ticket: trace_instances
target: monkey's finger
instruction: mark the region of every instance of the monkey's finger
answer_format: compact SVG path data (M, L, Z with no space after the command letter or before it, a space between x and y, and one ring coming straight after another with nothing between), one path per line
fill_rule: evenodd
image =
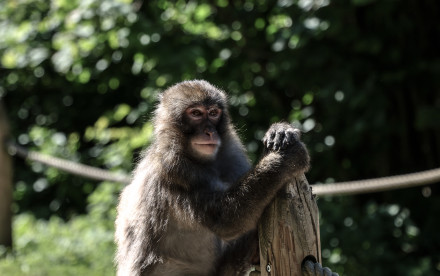
M266 137L263 137L262 142L265 148L267 145L267 141Z
M323 275L326 276L332 276L333 274L331 270L327 267L324 267L323 270Z
M268 149L272 149L274 144L274 140L272 139L267 139L265 143L266 148Z
M274 141L273 150L279 150L281 147L285 138L285 132L283 131L277 131L275 136Z
M296 139L299 140L301 139L301 130L297 128L295 128L292 130L294 134Z
M313 276L315 275L314 271L315 271L314 267L314 263L312 261L308 260L303 264L302 268L303 276Z
M321 265L319 264L321 263L315 263L314 265L315 271L315 275L318 276L324 276L324 273Z
M273 149L275 141L276 133L275 131L271 131L271 132L267 134L266 141L266 147L271 150Z
M265 135L263 139L263 143L264 145L267 149L271 149L273 146L275 135L276 134L274 130L270 129Z
M297 139L296 140L296 135L293 130L290 130L290 129L286 131L285 136L285 142L286 148L289 144L290 145L294 144Z

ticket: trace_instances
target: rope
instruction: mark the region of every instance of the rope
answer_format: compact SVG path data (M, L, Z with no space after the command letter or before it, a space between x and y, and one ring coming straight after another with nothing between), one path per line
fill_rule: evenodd
M43 154L34 151L30 151L10 141L9 140L6 144L8 152L12 155L17 155L25 159L41 163L51 167L53 167L69 173L91 179L103 181L117 182L122 183L129 183L131 178L127 174L116 173L110 172L106 170L85 165L59 158Z
M435 183L440 181L440 168L420 172L381 178L363 180L328 184L312 184L313 193L317 195L347 195L368 193L407 188L412 187ZM17 155L23 158L50 166L72 174L96 180L124 183L128 184L131 180L130 176L120 173L116 173L82 164L28 150L10 141L6 142L8 152L12 155Z
M376 192L412 187L435 183L440 181L440 168L430 170L414 173L395 176L364 180L345 182L326 184L318 184L312 185L313 193L317 195L341 195L358 194Z

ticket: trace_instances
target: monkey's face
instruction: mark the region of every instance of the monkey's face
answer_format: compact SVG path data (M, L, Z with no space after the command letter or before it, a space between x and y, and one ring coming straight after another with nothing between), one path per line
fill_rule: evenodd
M211 161L215 160L219 148L221 144L221 140L217 130L217 127L221 119L222 111L218 106L214 105L207 106L203 105L195 105L186 109L184 113L184 124L187 124L190 133L189 142L189 147L191 156L202 161Z

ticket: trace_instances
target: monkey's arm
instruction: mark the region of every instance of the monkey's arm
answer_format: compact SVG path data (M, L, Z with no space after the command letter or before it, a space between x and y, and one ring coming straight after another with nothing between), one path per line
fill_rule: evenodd
M195 210L200 212L202 223L224 239L233 239L242 234L251 230L256 227L257 222L266 206L268 205L280 188L286 183L288 175L296 175L302 173L308 169L309 163L309 157L304 144L299 141L298 131L288 124L275 124L270 128L265 137L264 142L267 152L257 165L251 171L228 190L224 192L205 194L195 197L197 206Z
M138 276L142 275L143 270L157 263L161 262L161 257L156 253L157 240L159 240L165 222L160 216L159 210L166 210L160 200L155 201L156 205L152 207L150 198L156 198L157 191L153 190L156 186L150 185L151 189L146 189L145 185L141 185L145 175L140 174L130 185L126 186L121 196L116 223L115 240L118 246L115 260L118 265L117 276ZM154 177L149 179L154 182Z

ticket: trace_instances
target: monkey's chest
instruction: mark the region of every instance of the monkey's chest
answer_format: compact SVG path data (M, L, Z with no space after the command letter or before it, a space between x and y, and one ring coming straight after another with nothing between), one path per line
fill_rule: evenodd
M211 232L203 228L196 229L170 223L165 236L162 240L160 254L164 261L154 271L164 273L160 275L212 275L214 270L217 259L221 254L221 244L219 239Z

